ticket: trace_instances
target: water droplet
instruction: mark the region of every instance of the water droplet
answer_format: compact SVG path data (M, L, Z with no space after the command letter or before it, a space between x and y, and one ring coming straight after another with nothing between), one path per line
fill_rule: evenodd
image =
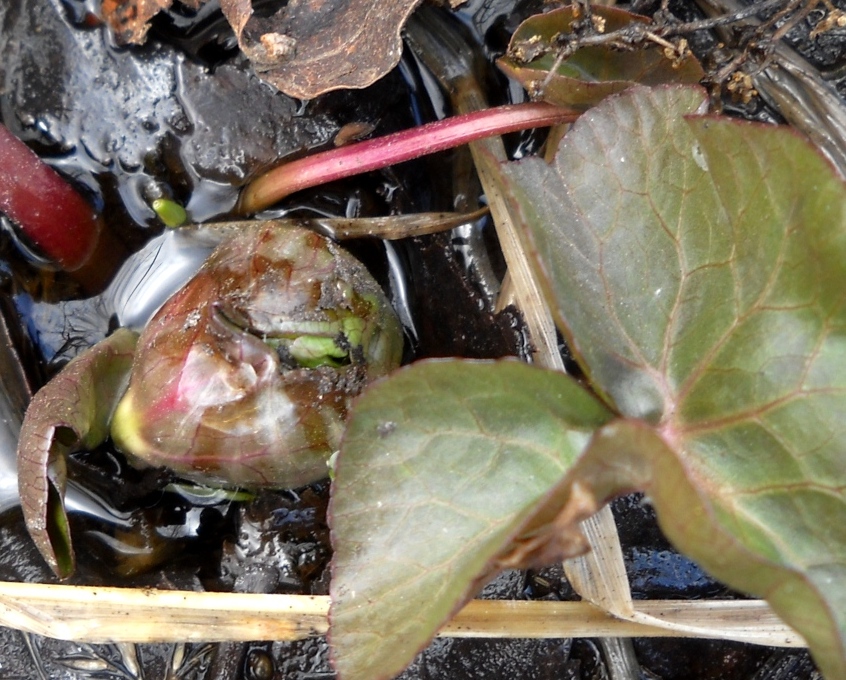
M704 172L708 172L709 168L704 154L698 144L694 144L691 150L693 160Z

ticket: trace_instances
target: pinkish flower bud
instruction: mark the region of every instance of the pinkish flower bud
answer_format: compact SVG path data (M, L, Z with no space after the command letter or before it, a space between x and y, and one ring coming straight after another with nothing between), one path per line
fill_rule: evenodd
M111 437L131 458L172 469L179 475L203 484L252 488L295 487L327 475L327 460L339 445L349 402L366 383L399 365L402 349L402 331L383 293L361 263L334 243L307 230L275 228L269 225L250 229L219 246L192 280L164 305L140 336L129 387L114 414Z

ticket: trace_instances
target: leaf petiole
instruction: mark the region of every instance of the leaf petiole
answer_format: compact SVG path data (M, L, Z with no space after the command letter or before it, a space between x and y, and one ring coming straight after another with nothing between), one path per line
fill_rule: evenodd
M252 214L268 207L294 192L339 179L386 167L484 138L521 130L572 122L581 114L577 111L544 103L527 103L502 106L452 117L374 139L326 151L281 165L262 175L246 186L240 197L238 211L242 214Z

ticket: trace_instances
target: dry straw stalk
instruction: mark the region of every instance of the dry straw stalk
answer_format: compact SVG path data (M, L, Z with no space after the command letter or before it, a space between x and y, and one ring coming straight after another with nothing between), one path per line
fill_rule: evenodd
M91 643L293 640L326 633L329 598L320 596L215 593L0 582L0 625L48 637ZM781 622L763 601L636 601L635 610L640 614L665 623L672 627L660 627L620 619L587 602L472 600L440 633L450 637L533 638L672 636L714 637L774 646L803 647L805 640Z

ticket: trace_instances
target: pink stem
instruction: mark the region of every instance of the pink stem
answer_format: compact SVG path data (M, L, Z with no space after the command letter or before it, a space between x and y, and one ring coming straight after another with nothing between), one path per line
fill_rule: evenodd
M287 163L265 173L244 188L239 203L239 213L252 214L268 207L294 192L328 182L385 167L464 144L475 140L520 130L574 121L581 113L544 103L530 103L498 107L456 116L378 138L323 152Z

